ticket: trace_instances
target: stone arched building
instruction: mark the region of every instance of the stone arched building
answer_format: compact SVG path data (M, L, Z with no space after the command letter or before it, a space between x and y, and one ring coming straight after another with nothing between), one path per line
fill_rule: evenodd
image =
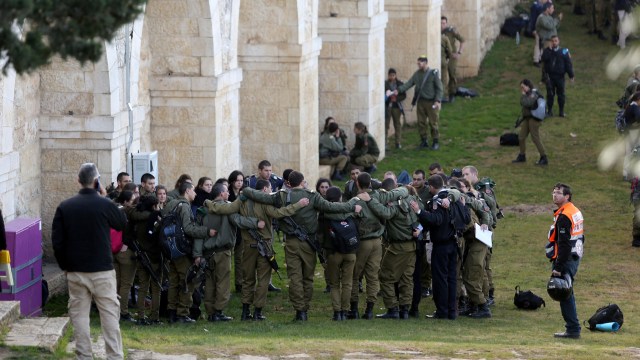
M380 143L384 143L383 83L388 65L396 67L405 79L414 72L416 55L427 53L432 67L440 67L440 17L444 12L467 40L459 72L464 77L476 75L481 61L499 32L499 25L510 13L517 0L210 0L149 0L142 17L119 31L113 41L104 44L104 55L99 62L82 66L72 61L53 60L50 65L29 76L6 75L0 78L0 206L6 221L19 216L42 217L44 234L48 238L52 216L59 201L77 192L76 175L81 162L97 162L104 184L115 180L116 173L130 169L130 153L159 151L159 182L170 185L178 175L222 177L239 168L250 174L261 159L269 159L278 173L288 167L300 169L310 181L318 177L318 134L323 119L332 114L347 130L357 121L363 121Z

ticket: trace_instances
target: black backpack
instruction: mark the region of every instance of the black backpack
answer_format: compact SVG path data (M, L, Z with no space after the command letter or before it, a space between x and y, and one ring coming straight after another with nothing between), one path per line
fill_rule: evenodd
M192 246L191 242L184 232L183 227L182 220L178 213L178 208L187 202L180 202L173 210L161 218L158 233L158 238L161 245L162 251L165 258L172 260L191 254L192 250Z
M461 237L463 233L467 230L468 225L471 221L471 216L468 207L459 200L450 203L450 219L453 226L456 232L456 237Z
M329 220L329 234L336 252L343 254L348 254L355 253L359 247L358 230L355 222L352 217L347 217L346 219L340 220Z
M517 308L527 310L536 310L542 306L546 307L546 303L540 296L536 295L529 290L525 291L521 291L519 286L515 286L516 291L514 297L514 304Z
M617 304L609 304L598 309L592 317L588 320L588 328L592 331L597 330L595 325L615 322L621 327L623 325L624 321L623 313ZM583 325L587 326L587 324Z

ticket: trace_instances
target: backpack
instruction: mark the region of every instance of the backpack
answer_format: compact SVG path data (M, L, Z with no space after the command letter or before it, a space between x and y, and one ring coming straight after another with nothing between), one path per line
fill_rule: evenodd
M329 234L333 244L334 248L338 253L347 254L355 253L359 246L358 229L355 222L352 217L347 217L346 219L340 220L329 220Z
M517 308L527 310L536 310L542 306L546 307L546 303L540 296L536 295L529 290L525 291L521 291L519 286L515 286L514 304Z
M544 120L546 116L546 100L541 96L539 96L537 100L537 106L536 108L531 110L531 115L535 118L539 120Z
M178 208L185 202L181 202L170 212L161 218L158 233L158 237L162 250L163 254L166 258L171 260L179 258L186 255L190 255L192 251L192 244L184 232L183 227L182 220L178 213Z
M456 232L456 237L462 237L462 235L467 229L468 225L471 221L471 217L470 212L468 207L459 200L451 203L449 208L450 212L450 220Z
M517 146L519 145L519 141L518 134L514 133L505 133L500 136L500 145L505 146Z
M617 129L621 134L625 131L627 127L627 123L625 115L625 111L626 110L622 109L617 111L615 118L615 124Z
M623 314L621 310L617 304L609 304L598 309L592 317L588 321L588 328L592 331L597 330L596 325L600 324L604 324L614 322L618 323L619 327L623 326L624 319ZM584 325L587 326L586 322Z

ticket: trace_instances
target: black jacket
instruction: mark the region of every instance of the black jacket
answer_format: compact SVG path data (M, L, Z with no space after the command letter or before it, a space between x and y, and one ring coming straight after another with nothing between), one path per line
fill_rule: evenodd
M425 209L418 214L418 218L423 227L430 232L430 238L433 244L441 244L455 240L455 229L451 223L449 210L444 208L440 205L433 206L435 199L431 199L425 207ZM440 193L436 197L441 198Z
M124 230L127 223L126 215L118 209L117 205L106 198L101 197L93 188L82 188L77 195L62 202L58 207L54 216L52 227L52 243L55 256L60 268L65 271L76 272L96 272L114 270L111 249L110 228L120 231Z
M559 47L555 49L549 48L544 49L540 60L544 63L544 69L545 73L552 77L564 77L564 73L568 74L569 78L574 78L574 75L571 58L568 49Z

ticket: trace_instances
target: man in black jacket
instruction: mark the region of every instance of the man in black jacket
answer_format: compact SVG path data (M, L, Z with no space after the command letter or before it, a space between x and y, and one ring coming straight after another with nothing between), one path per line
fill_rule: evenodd
M547 116L553 116L552 110L555 94L558 99L559 117L565 117L564 109L565 101L565 72L573 83L574 75L571 57L568 49L559 47L560 41L557 35L551 36L551 47L545 48L542 54L541 59L544 65L544 79L546 83L547 93Z
M393 120L395 135L395 143L396 149L401 149L402 127L401 117L404 113L402 101L406 99L406 92L398 95L391 95L386 97L385 106L385 139L387 138L391 120ZM403 84L403 82L397 79L397 74L395 68L390 68L388 71L388 79L385 83L385 92L388 90L393 91Z
M105 342L107 358L112 359L123 359L123 349L119 323L119 302L117 297L116 280L111 249L110 228L120 231L124 229L127 222L125 215L116 205L104 197L107 193L100 185L98 171L94 163L86 163L81 166L78 176L78 181L82 187L77 195L62 202L57 208L52 225L52 243L56 259L61 269L66 272L69 292L69 314L73 324L76 343L77 359L93 359L90 334L90 312L92 297L100 313L102 332Z

